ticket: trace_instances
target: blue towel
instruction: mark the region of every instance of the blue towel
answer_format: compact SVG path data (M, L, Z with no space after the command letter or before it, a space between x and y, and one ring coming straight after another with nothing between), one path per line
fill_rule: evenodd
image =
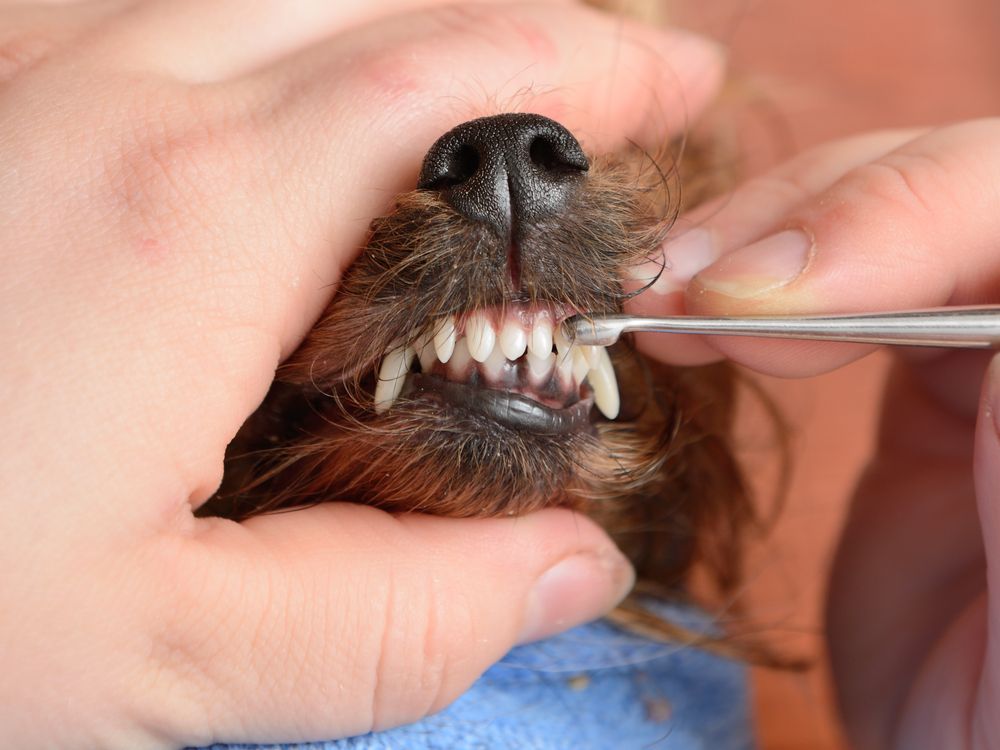
M600 620L546 640L516 648L484 674L464 695L448 708L413 724L374 734L328 742L272 745L213 745L214 750L546 750L751 750L753 744L744 666L694 648L659 643L623 631ZM692 609L656 604L661 615L701 631L711 626L705 615Z

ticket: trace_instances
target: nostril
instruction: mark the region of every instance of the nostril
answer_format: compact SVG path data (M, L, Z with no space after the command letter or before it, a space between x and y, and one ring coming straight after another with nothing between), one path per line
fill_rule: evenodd
M469 144L463 144L451 152L447 157L438 174L424 184L426 188L442 190L461 185L470 180L479 168L480 164L480 155L477 149Z
M550 138L545 135L538 135L531 142L529 148L529 158L532 164L542 171L557 174L581 171L581 165L567 154ZM587 165L583 163L582 169L586 169Z
M529 156L532 163L545 170L550 170L556 167L559 163L554 146L549 139L542 136L537 136L532 141L529 148Z

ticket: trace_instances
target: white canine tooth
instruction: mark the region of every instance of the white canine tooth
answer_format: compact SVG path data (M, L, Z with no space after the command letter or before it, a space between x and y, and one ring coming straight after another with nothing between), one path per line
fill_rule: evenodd
M433 338L433 342L437 357L442 363L447 363L451 357L454 351L456 343L456 330L453 317L449 316L438 322Z
M591 369L588 375L589 382L594 394L595 405L606 418L615 419L619 413L620 403L620 397L615 374L609 355L604 347L596 347L598 351L598 365Z
M508 319L501 330L499 338L500 348L503 354L507 359L512 361L521 357L525 352L527 345L527 335L523 328L515 321Z
M475 312L468 317L465 328L469 351L473 359L481 363L488 358L494 347L496 340L495 331L483 312Z
M556 360L555 354L550 351L545 357L536 357L533 352L529 351L526 358L529 368L529 379L532 384L536 386L543 386L549 379Z
M374 408L377 413L382 413L390 407L402 390L406 376L416 354L413 348L400 346L390 351L385 357L380 368L374 396Z
M580 350L581 347L575 345L571 348L570 355L572 362L572 372L574 380L578 384L582 383L586 377L590 369L590 365L585 356Z
M539 317L534 323L528 343L529 350L538 358L542 358L551 353L553 342L552 325L550 320L546 317Z
M468 374L468 369L471 362L471 357L468 349L466 337L458 338L454 347L454 351L447 364L449 379L456 381L464 381Z

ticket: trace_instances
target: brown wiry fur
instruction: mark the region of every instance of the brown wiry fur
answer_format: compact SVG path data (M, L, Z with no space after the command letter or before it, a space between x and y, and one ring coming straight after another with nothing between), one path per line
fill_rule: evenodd
M431 322L445 315L524 302L552 304L594 313L619 312L627 296L619 280L634 266L656 257L679 207L677 185L646 155L637 151L623 157L595 159L573 202L558 216L524 229L520 238L520 286L514 289L508 267L507 240L460 216L433 190L402 194L393 212L373 222L367 246L345 277L332 302L299 350L280 369L270 395L232 444L223 489L202 511L236 518L328 500L363 502L394 512L424 512L453 516L515 515L553 504L588 513L611 534L635 565L640 578L662 595L681 596L695 565L707 571L717 594L727 597L740 582L741 538L754 513L728 442L734 395L734 373L725 365L681 369L647 361L623 341L612 352L622 398L621 414L614 422L595 417L591 428L568 434L534 434L513 429L491 419L404 393L384 415L373 412L374 376L384 352L404 342L412 343ZM618 620L648 631L649 619L634 601L618 613ZM658 633L686 638L686 633L662 622ZM765 652L736 648L741 655L770 660Z

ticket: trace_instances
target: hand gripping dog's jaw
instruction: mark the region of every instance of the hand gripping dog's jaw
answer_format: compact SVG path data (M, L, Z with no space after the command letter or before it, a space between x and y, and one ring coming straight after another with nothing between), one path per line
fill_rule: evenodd
M657 256L672 217L662 174L643 154L588 159L573 136L559 124L537 115L503 115L471 121L442 136L428 151L417 190L400 196L392 213L373 222L369 241L306 342L279 370L274 389L231 446L224 486L207 511L236 517L325 500L361 501L391 510L470 516L522 513L549 505L571 506L591 514L622 542L634 560L662 582L676 582L696 552L698 534L728 502L726 529L737 529L743 512L738 474L721 442L730 410L728 372L687 373L651 365L621 343L613 350L575 346L560 334L560 323L577 312L618 313L625 298L619 279L631 267Z

